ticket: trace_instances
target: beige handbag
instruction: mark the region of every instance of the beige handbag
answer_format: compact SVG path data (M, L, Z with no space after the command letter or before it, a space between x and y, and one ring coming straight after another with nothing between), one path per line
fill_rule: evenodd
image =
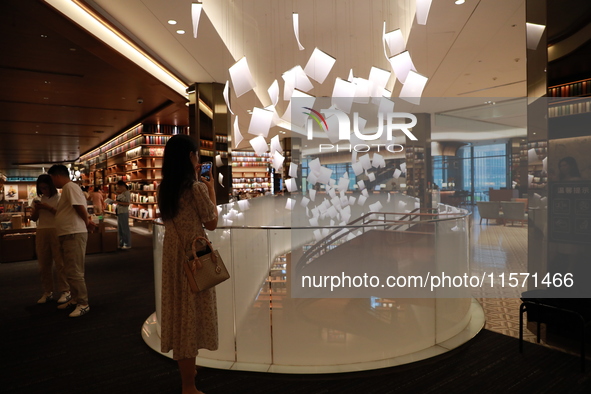
M213 247L207 238L200 236L193 239L191 254L183 264L190 288L193 293L197 293L215 286L220 283L230 278L230 276L218 251L213 249ZM204 252L198 253L196 247L198 241L204 241L208 249Z

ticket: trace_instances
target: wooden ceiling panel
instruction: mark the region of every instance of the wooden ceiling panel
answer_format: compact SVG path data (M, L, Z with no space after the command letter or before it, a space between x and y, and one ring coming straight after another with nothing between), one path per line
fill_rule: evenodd
M71 161L139 122L157 122L184 126L188 124L188 110L185 104L185 99L134 64L39 0L21 0L0 2L0 48L3 54L0 60L0 132L0 173L19 175L30 171L18 164L29 163Z

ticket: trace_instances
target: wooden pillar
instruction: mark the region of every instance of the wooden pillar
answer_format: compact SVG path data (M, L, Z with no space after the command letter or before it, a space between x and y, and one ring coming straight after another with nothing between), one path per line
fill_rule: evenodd
M199 154L201 162L209 161L213 162L212 173L215 184L217 203L222 204L229 202L232 192L231 149L231 117L223 96L224 85L217 83L195 83L188 88L189 100L189 133L197 142L200 148ZM220 156L223 164L217 167L216 156ZM222 183L218 182L221 174L223 178Z

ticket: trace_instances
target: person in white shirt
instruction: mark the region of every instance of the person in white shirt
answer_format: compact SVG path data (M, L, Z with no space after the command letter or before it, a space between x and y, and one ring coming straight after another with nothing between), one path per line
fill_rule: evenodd
M55 223L55 215L60 197L57 190L48 174L43 174L38 177L36 184L37 195L41 198L34 200L33 211L31 216L31 220L36 221L36 252L38 260L42 285L44 292L42 296L37 302L41 304L49 301L54 300L54 290L53 269L55 261L56 281L56 288L60 296L57 303L64 303L70 300L70 288L66 278L63 261L59 245Z
M70 286L71 294L71 299L63 304L59 305L57 309L65 309L71 307L75 307L74 311L69 314L70 317L79 317L89 312L88 295L84 275L85 256L88 233L93 231L95 225L90 219L86 207L86 199L80 187L71 181L68 168L63 165L53 165L48 172L52 179L55 186L63 190L57 208L55 216L55 224L59 241L60 249L62 253L67 280Z

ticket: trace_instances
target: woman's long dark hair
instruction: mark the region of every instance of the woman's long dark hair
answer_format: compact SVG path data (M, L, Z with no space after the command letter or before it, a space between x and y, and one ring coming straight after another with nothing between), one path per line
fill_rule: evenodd
M46 174L42 174L37 178L36 185L36 191L38 196L41 196L40 185L43 184L47 184L49 188L50 192L50 196L45 196L50 198L57 194L57 190L50 175Z
M575 177L576 178L582 177L581 176L576 160L572 157L568 156L569 157L565 157L559 161L559 167L564 161L569 167L569 171L567 175L565 177L560 171L559 175L561 181L562 180Z
M174 218L178 212L179 199L185 189L191 187L196 180L195 170L190 158L190 153L194 152L197 156L198 146L195 140L191 137L187 135L174 135L167 143L165 147L164 154L162 172L162 181L158 190L158 204L162 218L167 221Z

